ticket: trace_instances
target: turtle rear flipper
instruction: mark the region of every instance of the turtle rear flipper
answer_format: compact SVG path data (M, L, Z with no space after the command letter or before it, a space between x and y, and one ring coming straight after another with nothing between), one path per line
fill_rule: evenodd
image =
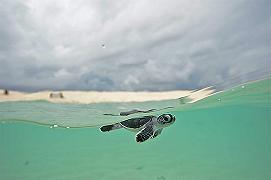
M154 133L153 126L147 125L149 126L147 126L139 132L136 134L136 142L140 143L145 141L152 137Z
M100 127L100 129L102 132L106 132L117 129L123 128L123 126L121 124L117 123L115 124L107 125Z

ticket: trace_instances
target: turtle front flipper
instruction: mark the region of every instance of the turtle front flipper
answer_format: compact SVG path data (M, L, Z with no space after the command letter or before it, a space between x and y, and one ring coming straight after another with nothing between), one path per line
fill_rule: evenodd
M161 134L163 129L159 129L155 131L152 137L153 138L154 138Z
M136 134L136 142L140 143L145 141L152 137L154 133L154 131L153 126L149 125L147 125L147 126Z
M100 127L100 129L102 132L106 132L117 129L123 128L123 127L120 123L116 123L116 124L107 125Z

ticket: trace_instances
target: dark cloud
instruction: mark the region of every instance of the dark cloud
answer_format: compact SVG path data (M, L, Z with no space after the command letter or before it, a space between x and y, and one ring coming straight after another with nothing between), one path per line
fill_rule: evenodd
M96 74L95 72L91 72L84 74L81 76L81 80L80 84L84 85L81 87L87 90L105 90L103 89L109 90L113 90L112 88L114 87L114 83L108 76L100 74ZM72 86L71 87L72 89Z
M191 89L212 85L222 89L244 82L265 77L271 74L271 15L270 11L271 3L267 0L251 1L253 0L221 1L211 0L203 1L197 0L192 2L188 0L155 1L155 3L148 1L129 1L123 0L116 2L91 0L66 1L42 1L2 0L0 7L0 83L1 87L28 91L48 89L119 90L154 90ZM105 49L101 45L105 43Z

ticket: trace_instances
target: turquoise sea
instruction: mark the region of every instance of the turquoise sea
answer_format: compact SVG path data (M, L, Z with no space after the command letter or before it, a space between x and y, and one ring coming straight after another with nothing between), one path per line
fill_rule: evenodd
M207 98L192 104L179 99L167 101L136 103L105 103L84 105L76 104L56 104L43 101L21 102L0 102L0 180L94 180L226 180L271 180L271 78L241 85L213 95ZM107 116L102 113L116 113L134 108L143 109L174 106L175 108L152 112L156 115L167 112L174 114L177 120L173 125L165 129L159 137L140 144L135 142L134 134L123 129L108 133L102 133L98 130L100 125L119 121L131 117ZM142 116L142 114L135 114L131 116ZM58 126L52 129L53 125Z

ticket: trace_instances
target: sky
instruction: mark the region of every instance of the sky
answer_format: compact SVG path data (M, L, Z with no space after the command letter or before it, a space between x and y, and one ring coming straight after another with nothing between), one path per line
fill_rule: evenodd
M267 77L271 74L271 0L182 0L120 0L116 1L102 0L45 0L0 0L0 88L4 88L23 91L54 90L88 90L111 91L157 91L200 88L212 85L218 89L225 89L238 84Z

